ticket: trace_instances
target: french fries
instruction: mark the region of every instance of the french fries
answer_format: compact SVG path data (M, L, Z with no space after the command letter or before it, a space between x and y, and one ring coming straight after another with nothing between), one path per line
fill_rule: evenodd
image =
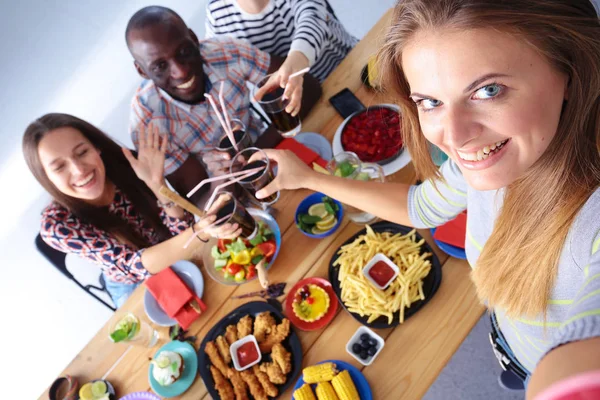
M334 267L339 267L338 279L341 287L341 298L349 311L364 316L368 316L368 323L372 322L381 316L387 317L389 325L393 321L394 313L399 311L400 324L404 322L405 309L410 307L413 302L426 299L423 292L423 279L430 273L431 263L428 259L432 253L419 254L425 239L416 242L415 229L405 235L386 232L382 233L375 233L367 224L365 233L349 244L341 247L338 252L339 257L334 263ZM400 270L399 274L385 290L377 288L371 284L363 274L362 269L376 253L383 253L398 266Z

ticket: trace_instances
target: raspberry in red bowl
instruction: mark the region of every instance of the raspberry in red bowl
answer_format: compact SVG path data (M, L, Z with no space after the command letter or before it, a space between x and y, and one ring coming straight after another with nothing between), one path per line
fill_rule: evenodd
M374 106L362 111L358 112L351 116L342 131L341 137L341 141L344 151L348 151L356 153L360 160L364 162L374 162L384 165L396 159L400 154L403 148L400 124L400 117L398 112L392 108L385 106Z

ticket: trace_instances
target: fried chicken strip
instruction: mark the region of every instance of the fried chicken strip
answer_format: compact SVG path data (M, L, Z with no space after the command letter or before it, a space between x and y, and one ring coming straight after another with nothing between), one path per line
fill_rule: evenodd
M218 392L219 396L221 400L235 400L234 392L232 387L228 380L224 377L218 369L211 365L210 369L213 379L215 383L215 388Z
M264 341L266 337L276 326L276 322L270 312L266 311L257 315L254 322L254 335L259 343L260 342Z
M231 325L227 326L225 336L230 346L233 343L238 340L237 333L237 329L236 325Z
M227 376L230 380L233 385L233 389L235 393L236 400L249 400L247 393L247 386L242 378L241 374L237 370L230 368Z
M273 346L271 355L273 360L280 368L283 373L286 374L290 373L292 368L291 359L291 353L287 351L281 343L278 343Z
M277 364L273 362L268 362L260 364L260 370L264 372L268 375L269 380L274 384L284 384L286 381L286 376L281 370Z
M264 390L267 395L271 397L276 397L278 394L278 390L276 386L269 380L268 376L265 372L261 371L258 365L253 365L253 371Z
M214 342L212 340L206 344L205 351L209 358L213 366L215 366L223 376L227 376L228 371L229 367L225 363L218 350Z
M242 378L249 388L252 396L255 400L269 400L263 388L255 374L250 370L248 369L241 372L240 374Z
M238 321L237 326L237 335L238 339L242 339L244 337L252 334L253 320L251 319L253 318L248 315L246 315Z
M290 331L290 321L286 318L284 318L281 324L277 325L272 331L265 339L262 343L259 343L259 346L262 353L270 353L274 345L281 342L289 335Z
M226 364L228 364L232 361L231 359L230 348L229 344L224 337L220 335L216 339L216 345L222 358Z

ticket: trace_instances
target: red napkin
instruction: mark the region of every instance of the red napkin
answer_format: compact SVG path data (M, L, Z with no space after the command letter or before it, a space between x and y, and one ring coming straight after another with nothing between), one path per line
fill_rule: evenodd
M194 298L202 311L206 311L206 306L184 282L179 277L170 267L144 281L145 285L161 307L169 317L175 319L184 330L187 330L194 320L201 316L189 304Z
M434 239L447 244L463 249L465 248L466 229L467 213L466 211L457 216L456 218L437 228L435 234L433 235Z
M292 138L286 138L276 146L276 149L285 150L289 150L293 152L306 164L312 168L313 162L325 168L328 163L323 159L315 152L309 148Z

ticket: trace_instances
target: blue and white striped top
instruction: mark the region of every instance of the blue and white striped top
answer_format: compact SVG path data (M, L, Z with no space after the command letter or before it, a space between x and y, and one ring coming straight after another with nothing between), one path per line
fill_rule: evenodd
M568 235L559 262L558 273L549 303L545 325L542 315L534 319L508 318L502 310L495 310L500 328L508 343L521 364L531 372L544 355L555 347L566 343L600 336L600 189L597 189L590 197L578 214ZM474 268L481 252L492 232L496 218L502 205L502 190L478 191L469 187L456 164L450 160L442 165L441 172L446 181L437 183L438 193L430 180L420 185L411 187L408 199L409 217L416 228L427 228L439 226L452 219L468 207L467 232L465 247L468 261Z
M206 37L227 35L246 40L265 52L279 56L286 57L290 51L301 51L308 59L312 75L322 82L344 58L358 40L348 33L333 13L326 0L272 0L259 14L250 14L241 9L235 0L212 0L207 4Z

